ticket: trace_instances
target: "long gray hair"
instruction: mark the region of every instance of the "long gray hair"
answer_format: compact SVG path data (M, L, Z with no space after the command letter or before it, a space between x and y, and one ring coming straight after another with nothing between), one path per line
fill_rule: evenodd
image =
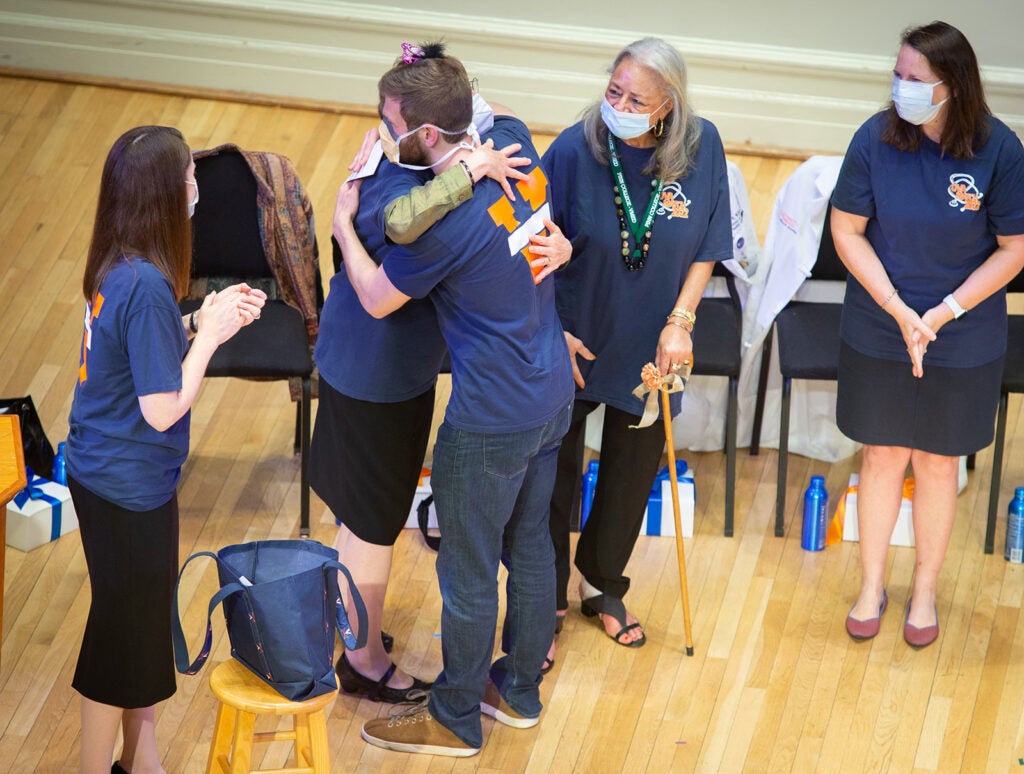
M619 52L608 71L611 75L622 61L628 59L649 69L659 76L673 104L673 109L664 120L664 129L648 167L642 171L646 174L655 175L668 183L685 177L695 157L701 138L701 124L690 108L686 95L687 77L685 63L681 55L673 46L658 38L648 37L631 43ZM609 156L607 141L608 130L600 114L601 98L583 112L584 134L593 156L607 165Z

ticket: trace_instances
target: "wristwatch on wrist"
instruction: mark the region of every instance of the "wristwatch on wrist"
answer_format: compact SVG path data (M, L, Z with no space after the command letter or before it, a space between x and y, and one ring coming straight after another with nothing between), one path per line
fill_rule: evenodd
M959 304L953 295L949 294L942 300L952 312L955 320L961 317L966 313L967 310Z

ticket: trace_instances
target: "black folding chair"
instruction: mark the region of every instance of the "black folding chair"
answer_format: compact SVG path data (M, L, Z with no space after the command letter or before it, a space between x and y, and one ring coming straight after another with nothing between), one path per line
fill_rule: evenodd
M309 537L309 501L308 458L310 438L312 361L305 323L300 312L275 296L276 283L264 251L258 222L256 181L245 159L237 152L223 152L197 159L195 174L200 193L193 220L193 278L208 278L211 288L242 281L271 291L259 320L245 327L217 349L205 373L210 377L236 377L260 380L285 380L297 377L301 383L301 396L296 408L294 452L300 454L300 537ZM183 315L201 307L202 299L186 299L179 304ZM316 292L318 307L322 306L323 295L318 271Z
M775 536L784 536L785 501L790 415L791 388L793 379L836 380L838 375L838 361L840 346L840 320L842 303L791 301L779 312L765 339L758 385L750 454L757 454L766 393L773 335L778 342L780 371L782 376L782 388L775 524ZM835 249L830 228L831 210L830 204L827 210L817 257L810 278L816 280L846 281L847 272Z

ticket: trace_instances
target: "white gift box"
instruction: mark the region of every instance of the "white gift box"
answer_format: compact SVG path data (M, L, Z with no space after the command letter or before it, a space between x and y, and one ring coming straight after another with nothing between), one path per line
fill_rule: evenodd
M419 528L418 514L419 506L423 500L432 495L429 476L424 476L417 487L410 512L405 525L406 528ZM432 501L429 506L428 519L428 529L438 529L436 510L435 504Z
M672 499L671 482L663 479L660 483L660 498L654 492L649 498L639 535L662 536L675 536L675 523ZM680 522L683 538L693 537L693 529L695 498L695 489L693 479L689 477L680 477L677 482L680 511Z
M17 494L7 505L6 544L27 552L78 528L77 516L67 487L34 475L28 487ZM34 496L29 496L30 490Z
M908 479L904 486L904 495L895 527L889 545L911 547L915 546L912 512L912 497L908 496L908 491L912 491L912 479ZM857 513L857 493L856 489L859 479L858 474L852 473L850 479L849 488L845 496L845 512L843 530L843 540L850 541L859 541L859 527Z

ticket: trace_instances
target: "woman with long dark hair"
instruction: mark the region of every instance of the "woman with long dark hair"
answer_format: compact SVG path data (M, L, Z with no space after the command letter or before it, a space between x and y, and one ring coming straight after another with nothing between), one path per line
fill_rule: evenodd
M178 515L176 488L189 446L189 413L210 359L217 347L259 316L266 294L242 284L209 295L196 313L183 318L176 303L188 290L191 256L190 218L199 196L191 153L178 129L146 125L125 132L111 147L102 174L96 218L83 281L86 310L78 380L70 415L67 448L68 483L77 514L91 585L91 605L72 686L82 695L80 771L99 774L110 770L118 729L123 731L124 746L113 772L162 772L154 731L154 704L171 696L176 688L170 625L172 596L178 568Z

